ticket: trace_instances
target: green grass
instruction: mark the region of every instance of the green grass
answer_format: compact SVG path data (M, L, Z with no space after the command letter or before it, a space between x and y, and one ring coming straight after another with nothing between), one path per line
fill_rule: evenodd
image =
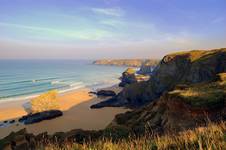
M70 142L66 142L60 145L54 143L50 143L46 146L40 145L39 148L41 150L155 150L159 149L161 150L168 149L177 150L175 149L194 150L220 150L226 148L226 122L222 122L218 124L214 124L210 123L207 127L199 127L195 129L182 132L176 135L168 135L160 136L151 134L147 134L144 136L139 138L135 138L131 137L127 139L122 139L117 141L113 141L110 139L103 138L94 142L91 141L81 144Z
M218 81L209 83L202 83L186 86L188 87L184 86L183 88L177 88L173 91L169 92L170 95L180 98L192 106L197 107L211 107L215 108L219 106L223 106L225 100L226 94L226 81L225 79L226 73L223 73L218 75Z
M189 58L191 62L202 60L204 56L204 59L208 59L209 56L217 54L217 53L219 50L223 52L224 51L225 53L226 49L226 48L220 48L222 49L217 49L208 51L204 50L199 50L185 51L181 51L177 52L167 55L167 57L172 59L176 57L184 56L188 56L188 58Z

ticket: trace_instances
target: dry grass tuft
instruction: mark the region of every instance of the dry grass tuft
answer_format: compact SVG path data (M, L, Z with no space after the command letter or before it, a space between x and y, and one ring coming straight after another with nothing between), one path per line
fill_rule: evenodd
M226 149L226 122L222 122L218 124L211 123L206 127L200 127L195 129L182 132L176 135L152 136L146 136L139 138L129 138L126 140L124 139L114 142L110 139L105 139L99 140L95 142L90 141L83 144L71 143L66 143L58 147L57 144L50 143L49 145L40 147L40 149L47 150L155 150L159 149L161 150L168 149L199 150L221 150Z

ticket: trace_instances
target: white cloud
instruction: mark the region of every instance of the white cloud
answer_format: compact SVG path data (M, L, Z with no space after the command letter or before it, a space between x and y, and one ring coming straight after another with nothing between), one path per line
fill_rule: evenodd
M119 7L115 8L93 8L91 9L94 13L104 15L116 17L119 17L124 16L125 12L120 8Z
M105 19L107 20L102 20L98 23L105 25L113 27L121 27L126 25L126 22L121 21L112 19Z
M42 39L51 38L66 38L82 40L99 40L105 38L111 37L111 33L105 30L99 29L92 29L74 30L67 30L50 28L26 25L16 24L10 23L0 22L0 26L16 30L18 29L22 29L26 36L26 31L29 31L29 33L32 33L33 37L38 37Z

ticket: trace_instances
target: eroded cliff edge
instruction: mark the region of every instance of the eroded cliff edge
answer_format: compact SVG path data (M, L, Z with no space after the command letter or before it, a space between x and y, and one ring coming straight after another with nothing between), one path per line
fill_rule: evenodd
M109 106L112 107L126 106L127 107L139 107L151 102L152 101L158 99L162 94L174 89L176 85L181 84L189 85L192 84L213 81L217 74L221 73L226 72L226 48L220 48L222 49L206 50L196 50L184 52L175 53L167 55L163 58L153 72L153 73L149 81L139 83L135 83L128 86L121 92L116 96L108 100L92 106L92 108L97 108Z

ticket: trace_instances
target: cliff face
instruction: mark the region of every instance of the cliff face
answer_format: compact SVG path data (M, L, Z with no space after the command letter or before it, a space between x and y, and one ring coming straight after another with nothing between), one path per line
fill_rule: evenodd
M214 122L226 120L226 72L221 74L217 75L216 81L194 84L187 86L182 86L182 85L175 87L175 89L162 95L159 99L142 108L129 112L122 114L117 115L114 120L109 126L108 128L123 127L130 131L135 133L140 134L145 132L145 130L150 130L157 133L161 133L176 132L204 125L210 121Z
M110 106L119 106L138 107L148 103L154 100L159 98L162 94L173 89L176 85L181 84L191 84L204 82L211 81L215 78L218 73L226 72L226 47L221 49L209 50L210 51L200 50L196 50L185 52L176 53L167 55L162 59L160 63L155 69L149 81L146 82L136 83L126 87L124 89L121 93L112 99L101 104L100 103L101 107Z
M207 51L194 51L171 54L164 57L154 72L150 80L146 82L135 83L125 87L121 93L115 97L107 101L98 104L98 107L111 106L118 106L141 107L125 113L117 115L110 125L106 129L98 131L93 131L73 130L65 133L59 132L50 137L46 133L35 136L31 134L28 134L23 130L16 133L12 133L7 137L0 141L0 146L6 146L14 148L19 147L23 149L34 146L35 142L42 142L44 143L49 140L66 141L74 141L82 143L86 140L104 139L103 137L117 138L120 137L128 137L130 133L139 135L143 133L147 130L156 133L165 133L176 132L196 127L201 125L205 125L209 121L217 122L226 120L226 48Z
M97 60L93 62L93 64L100 65L107 65L122 66L137 67L139 67L144 63L150 66L156 66L158 64L159 60L149 59L100 59L102 60Z
M140 74L150 74L148 75L152 74L152 72L159 62L159 60L154 61L146 60L145 63L144 61L140 67L140 70L137 72Z

